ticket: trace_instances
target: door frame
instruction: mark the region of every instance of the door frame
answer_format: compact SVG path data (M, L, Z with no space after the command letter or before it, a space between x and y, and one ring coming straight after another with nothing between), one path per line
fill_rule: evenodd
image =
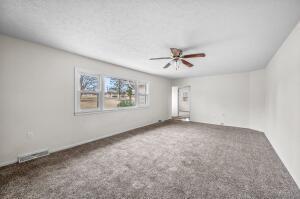
M177 103L178 101L177 106L177 114L179 118L179 111L180 113L179 108L179 90L187 87L189 88L189 94L188 98L189 108L189 113L188 117L190 120L191 114L191 99L190 101L191 93L191 86L189 85L185 85L187 86L178 87L177 98Z

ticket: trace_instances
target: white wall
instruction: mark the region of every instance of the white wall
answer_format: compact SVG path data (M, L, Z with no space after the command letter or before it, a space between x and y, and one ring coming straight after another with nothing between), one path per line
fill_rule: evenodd
M266 134L271 143L300 188L300 22L269 63L266 69Z
M264 70L259 70L251 72L250 71L249 81L250 79L249 87L250 85L249 92L249 98L250 96L249 103L249 128L257 130L264 132L265 130L265 70L263 69Z
M190 113L191 121L202 122L216 124L223 124L231 126L248 127L249 123L249 73L241 73L237 74L223 75L189 78L173 80L171 85L180 87L190 85L191 89L190 98L191 102Z
M162 120L168 119L171 113L171 81L166 79L131 70L111 64L90 59L51 48L0 35L0 88L1 92L0 103L0 165L16 161L18 155L42 149L48 149L55 151L76 144L122 132L126 130L153 123ZM145 80L150 82L150 108L113 112L101 113L86 115L74 116L74 66L96 71L100 71L101 73L141 80Z
M264 131L264 108L265 94L264 69L251 72L240 73L225 75L221 75L202 77L189 78L173 80L172 83L173 86L184 86L191 85L191 119L192 121L216 124L224 124L224 125L241 127L250 128L255 130Z

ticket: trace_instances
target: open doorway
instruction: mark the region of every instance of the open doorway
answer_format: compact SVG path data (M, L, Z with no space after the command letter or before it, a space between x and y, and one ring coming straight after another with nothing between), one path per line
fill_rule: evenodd
M190 86L186 86L184 87L178 88L178 117L185 120L189 120L190 118Z
M190 86L186 86L182 87L172 87L172 115L173 119L187 121L191 120L190 119Z

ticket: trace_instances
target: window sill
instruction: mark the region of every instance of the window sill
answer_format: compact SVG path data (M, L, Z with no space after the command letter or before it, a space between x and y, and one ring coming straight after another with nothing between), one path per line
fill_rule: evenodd
M75 111L74 116L86 115L95 114L108 113L112 112L127 111L131 111L136 110L149 108L151 106L149 105L145 106L133 107L124 108L110 109L100 110L102 111L98 110L88 111L76 112Z

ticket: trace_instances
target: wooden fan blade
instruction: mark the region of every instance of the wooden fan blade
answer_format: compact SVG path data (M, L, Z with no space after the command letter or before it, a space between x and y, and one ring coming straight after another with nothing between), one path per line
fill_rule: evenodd
M174 59L172 60L166 64L163 68L165 69L169 67L174 61Z
M170 57L161 57L159 58L151 58L148 60L153 60L166 59L173 59Z
M203 53L198 53L200 54L191 54L182 56L182 58L191 58L199 57L203 57L207 56Z
M181 59L181 62L185 65L189 67L192 67L194 65L189 62L183 59Z

